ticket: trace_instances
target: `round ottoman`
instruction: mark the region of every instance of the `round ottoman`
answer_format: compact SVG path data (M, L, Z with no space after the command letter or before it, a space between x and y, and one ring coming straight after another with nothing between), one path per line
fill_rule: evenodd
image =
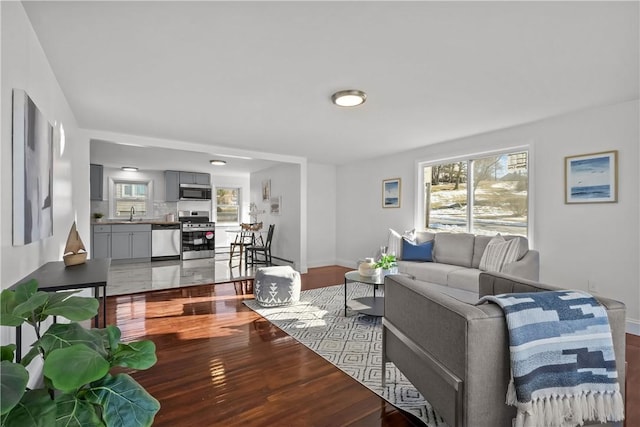
M289 266L270 266L268 267L261 267L256 270L254 282L254 294L256 302L261 306L268 307L288 305L299 301L301 285L300 274Z

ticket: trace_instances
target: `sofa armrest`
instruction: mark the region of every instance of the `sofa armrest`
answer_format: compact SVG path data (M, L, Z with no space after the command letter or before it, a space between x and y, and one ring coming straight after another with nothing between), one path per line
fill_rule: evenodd
M520 260L504 265L502 272L506 274L531 280L537 281L539 278L539 252L536 250L529 250Z
M515 409L504 404L509 376L508 345L503 311L495 304L487 304L477 306L463 302L440 291L441 286L408 278L401 275L392 275L385 278L385 307L383 337L383 360L393 362L451 426L480 426L485 427L507 425L515 415ZM435 367L424 359L436 360ZM420 357L420 352L428 355Z

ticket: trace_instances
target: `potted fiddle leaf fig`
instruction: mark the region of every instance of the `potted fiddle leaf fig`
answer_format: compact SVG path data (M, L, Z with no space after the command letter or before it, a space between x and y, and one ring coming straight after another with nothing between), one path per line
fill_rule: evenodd
M127 373L111 373L113 366L139 370L148 369L156 363L155 344L149 340L125 343L120 342L121 332L117 327L110 325L102 329L87 329L77 322L92 319L98 313L98 301L94 298L73 296L77 291L48 293L37 290L37 283L33 280L19 285L13 290L3 290L0 294L0 325L16 327L28 324L34 328L37 339L30 350L20 362L14 362L15 344L0 346L1 389L0 398L0 427L21 426L116 426L121 427L150 426L160 407L159 402ZM41 357L43 361L42 377L37 382L37 388L28 388L29 374L26 368L35 357ZM54 323L45 332L41 330L43 323L50 315L67 318L71 323Z

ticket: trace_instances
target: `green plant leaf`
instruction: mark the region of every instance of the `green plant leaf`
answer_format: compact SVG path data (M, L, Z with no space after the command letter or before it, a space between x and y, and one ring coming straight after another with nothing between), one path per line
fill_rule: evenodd
M56 349L65 348L77 344L83 344L96 351L105 358L108 358L108 354L105 348L102 334L97 330L89 330L76 323L69 323L65 324L53 324L34 345L40 346L46 355Z
M16 345L14 344L10 344L5 346L0 346L0 361L6 361L13 362Z
M107 333L108 341L108 348L113 351L117 348L121 338L121 330L117 327L112 325L108 325L105 329Z
M119 366L142 370L147 369L154 365L157 361L155 344L149 340L134 342L127 344L119 344L116 351L113 353L112 366Z
M42 388L37 390L31 390L26 392L20 402L7 414L2 418L2 426L11 427L15 426L24 427L50 427L55 424L56 406L55 402L51 399L47 391Z
M94 405L86 401L77 398L71 394L60 394L55 400L57 406L56 423L56 427L86 427L84 426L100 427L105 425L98 414Z
M20 326L24 322L24 318L14 314L14 307L19 304L16 299L16 295L15 291L13 291L6 289L8 290L3 290L0 294L0 325L7 326Z
M0 414L4 414L8 412L19 403L25 392L29 377L28 373L22 365L11 362L11 361L4 360L0 362L0 369L1 373L0 378Z
M22 283L16 286L15 291L16 300L18 304L25 302L32 296L36 293L38 288L38 284L36 280L32 278L32 280Z
M45 359L43 371L44 375L51 380L56 389L62 390L64 392L71 392L93 381L100 379L106 375L110 369L110 365L99 353L83 344L78 344L68 347L54 350L49 353Z
M109 427L151 426L154 418L160 407L160 403L132 378L125 374L119 374L115 376L108 376L92 385L91 389L87 392L86 399L95 404L103 406L103 419Z
M39 291L34 294L26 301L19 304L13 309L13 314L17 316L30 317L33 312L39 313L47 302L49 298L49 293L41 291Z
M62 316L72 321L81 321L89 319L97 315L99 303L97 299L93 298L79 297L69 297L63 300L50 301L41 313L48 315Z

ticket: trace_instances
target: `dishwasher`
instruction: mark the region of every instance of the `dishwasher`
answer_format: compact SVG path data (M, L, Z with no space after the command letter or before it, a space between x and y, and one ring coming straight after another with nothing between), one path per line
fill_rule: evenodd
M181 251L181 231L179 222L174 224L152 224L152 261L178 259L180 259Z

